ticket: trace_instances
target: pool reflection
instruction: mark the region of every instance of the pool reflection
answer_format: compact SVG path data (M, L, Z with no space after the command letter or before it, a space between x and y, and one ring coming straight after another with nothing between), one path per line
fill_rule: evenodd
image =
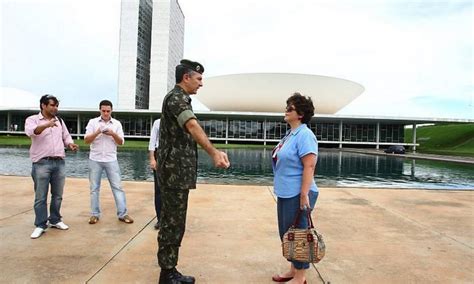
M406 159L401 157L369 155L322 149L319 154L316 175L317 186L358 187L377 187L442 189L454 189L459 190L474 189L474 169L473 165L435 161ZM224 170L214 168L210 159L204 151L199 149L198 183L272 185L273 177L271 165L271 149L226 149L231 163L231 168ZM118 151L119 162L124 180L153 180L151 171L148 167L147 150L138 151ZM11 148L1 147L0 154L4 162L0 163L0 174L30 176L31 163L28 157L28 149L22 148ZM83 150L76 153L67 153L66 168L68 177L88 177L88 151Z

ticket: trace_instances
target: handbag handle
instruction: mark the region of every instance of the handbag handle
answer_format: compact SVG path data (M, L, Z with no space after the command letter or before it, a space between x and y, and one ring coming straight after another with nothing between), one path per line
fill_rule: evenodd
M308 226L306 227L309 229L313 229L314 227L310 212L312 211L310 210L306 210L298 209L298 212L296 217L292 225L293 228L296 228L298 222L300 218L302 212L305 211L306 211L307 219Z

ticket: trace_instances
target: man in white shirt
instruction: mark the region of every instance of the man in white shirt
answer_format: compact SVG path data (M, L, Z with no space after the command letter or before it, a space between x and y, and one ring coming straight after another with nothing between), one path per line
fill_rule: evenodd
M121 185L121 174L117 158L117 145L124 145L124 135L121 122L111 117L113 105L109 100L104 100L99 103L100 116L89 120L84 139L86 144L90 144L89 167L90 197L91 195L91 216L89 220L89 224L94 224L98 222L100 217L100 202L99 197L102 172L105 170L108 179L113 193L116 206L118 219L123 222L130 224L134 221L127 213L125 193Z
M161 198L160 191L156 168L157 170L156 156L159 143L159 136L160 118L154 121L151 132L149 144L148 148L149 152L149 163L150 167L153 171L154 179L154 199L155 209L157 220L154 227L157 231L160 227L161 221L160 223L161 207Z

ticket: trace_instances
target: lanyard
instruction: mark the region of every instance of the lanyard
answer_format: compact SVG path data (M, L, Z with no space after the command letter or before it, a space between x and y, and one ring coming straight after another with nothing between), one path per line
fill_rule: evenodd
M277 156L279 151L280 151L284 144L288 139L292 133L291 130L279 143L272 151L272 158L275 164L277 162L278 158Z

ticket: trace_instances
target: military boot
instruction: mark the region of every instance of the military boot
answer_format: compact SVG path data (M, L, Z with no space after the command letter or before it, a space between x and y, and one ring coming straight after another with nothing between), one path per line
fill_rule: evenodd
M187 276L183 275L179 272L178 272L176 268L171 268L173 269L162 269L160 273L159 284L194 284L195 282L195 278L191 276Z

